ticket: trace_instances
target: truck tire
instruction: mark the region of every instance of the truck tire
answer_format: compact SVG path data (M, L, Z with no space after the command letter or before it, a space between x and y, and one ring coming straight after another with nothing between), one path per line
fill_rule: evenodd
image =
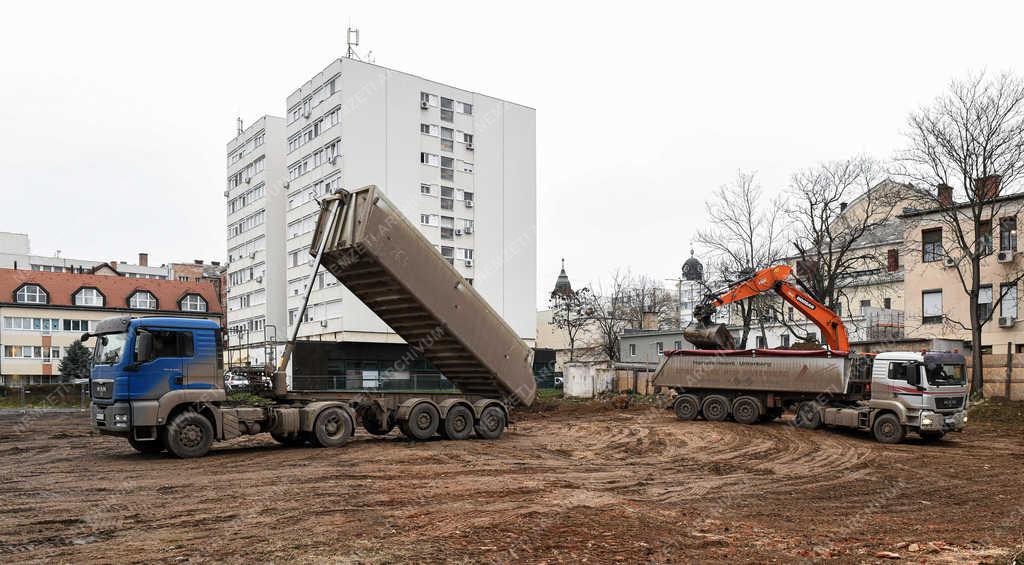
M270 434L275 441L285 446L291 447L295 447L304 445L307 439L304 434L296 433L285 433L271 432Z
M408 418L400 427L405 435L412 439L421 440L425 440L430 438L436 433L440 423L440 417L437 408L432 404L428 402L421 402L413 407L409 413Z
M932 431L930 432L918 432L918 434L924 442L929 443L941 440L944 436L946 432L940 431Z
M472 434L474 425L474 417L471 410L467 407L460 404L456 404L449 409L440 428L441 434L445 439L454 440L463 440L468 438Z
M720 395L709 395L704 400L702 404L702 412L705 418L709 421L723 421L727 419L730 413L730 403L728 399Z
M164 451L165 447L164 441L159 437L153 440L137 440L133 437L129 437L128 440L131 446L137 451L143 454L155 454Z
M906 434L906 428L900 422L898 417L892 413L884 413L876 418L872 428L875 439L880 443L895 444L902 442Z
M507 422L504 410L499 407L494 405L489 405L482 412L479 421L473 426L477 436L483 439L491 440L499 438L503 432Z
M753 397L749 396L742 396L735 399L732 404L732 410L733 416L736 422L747 425L751 425L756 423L760 420L761 414L761 406L759 401Z
M339 447L345 444L354 433L354 424L348 412L338 406L332 406L321 411L317 416L313 424L313 429L309 436L312 444L318 447Z
M798 405L795 419L795 423L798 427L806 429L817 429L821 427L822 423L821 411L817 402L813 401L804 401Z
M214 438L214 430L209 420L200 414L191 410L187 410L175 416L167 426L166 437L166 445L169 452L178 458L191 458L204 456L209 450Z
M696 419L700 413L700 400L696 395L690 394L682 394L676 400L673 406L675 414L679 420L691 421Z

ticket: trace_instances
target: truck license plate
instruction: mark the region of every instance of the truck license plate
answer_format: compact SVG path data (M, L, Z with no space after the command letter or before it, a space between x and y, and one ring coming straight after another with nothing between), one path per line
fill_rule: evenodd
M104 421L105 419L105 414L101 412L98 412L96 415L96 420L99 421Z

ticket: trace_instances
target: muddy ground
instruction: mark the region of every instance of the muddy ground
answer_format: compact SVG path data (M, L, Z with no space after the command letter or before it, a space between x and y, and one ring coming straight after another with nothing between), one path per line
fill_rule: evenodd
M936 444L880 445L858 433L798 430L782 422L747 427L732 423L678 422L667 412L649 408L618 410L603 406L563 407L552 411L519 415L516 427L503 440L411 443L396 435L382 439L360 433L352 443L340 449L284 448L264 434L217 445L210 456L194 461L136 454L125 441L93 434L83 414L0 415L0 562L181 562L185 561L424 562L787 562L833 559L843 562L889 562L895 556L914 562L1008 562L1020 550L1024 531L1024 434L1020 428L973 423L968 431Z

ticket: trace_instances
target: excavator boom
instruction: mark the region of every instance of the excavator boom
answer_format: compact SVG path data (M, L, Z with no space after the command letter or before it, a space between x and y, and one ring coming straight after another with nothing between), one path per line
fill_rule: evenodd
M847 331L840 317L834 312L788 281L793 269L787 265L778 265L761 270L750 277L739 282L727 290L711 298L703 305L694 309L695 324L684 331L684 337L699 348L718 349L730 349L734 347L731 336L722 324L713 324L711 319L717 308L731 303L750 298L770 291L774 291L821 330L823 340L832 351L850 351Z

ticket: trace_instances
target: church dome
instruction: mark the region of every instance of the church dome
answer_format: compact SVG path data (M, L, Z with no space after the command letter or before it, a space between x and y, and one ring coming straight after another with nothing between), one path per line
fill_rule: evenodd
M703 280L704 268L702 263L694 257L694 252L691 248L690 252L691 256L685 261L682 267L682 276L683 280L692 281L699 281Z

